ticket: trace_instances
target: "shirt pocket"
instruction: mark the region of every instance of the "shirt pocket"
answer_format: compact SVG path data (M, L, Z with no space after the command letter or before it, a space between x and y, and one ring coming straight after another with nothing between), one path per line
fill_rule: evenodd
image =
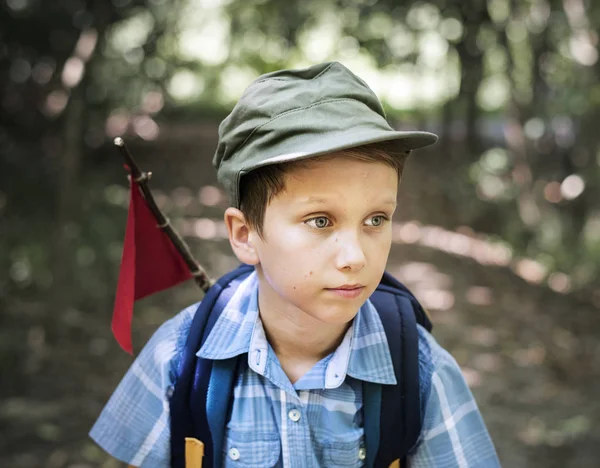
M325 468L342 467L349 467L356 468L363 467L365 463L366 453L364 446L363 438L361 437L355 440L349 441L330 441L325 443L323 449L323 460Z
M275 466L279 460L280 456L280 439L278 433L263 433L251 431L229 430L224 448L224 466L229 467L259 467L266 468Z

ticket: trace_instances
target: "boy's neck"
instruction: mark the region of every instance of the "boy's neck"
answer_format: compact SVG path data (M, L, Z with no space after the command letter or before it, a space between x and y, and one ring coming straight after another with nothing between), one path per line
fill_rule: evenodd
M284 310L274 307L270 307L259 292L259 303L260 315L267 339L277 356L284 370L292 383L303 375L319 361L333 352L340 344L350 324L327 324L312 317L297 308L290 308Z

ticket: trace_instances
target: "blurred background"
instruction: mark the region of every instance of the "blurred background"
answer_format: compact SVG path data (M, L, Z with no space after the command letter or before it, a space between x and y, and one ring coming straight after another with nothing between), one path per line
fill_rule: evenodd
M227 202L210 165L219 124L244 89L260 73L337 59L363 78L383 100L390 120L398 129L426 129L440 134L442 140L431 149L413 154L405 170L388 269L409 286L432 313L435 337L455 356L477 398L504 467L597 467L600 456L600 122L599 56L600 2L589 0L438 0L411 2L378 0L0 0L0 467L118 467L86 437L90 426L132 360L112 339L110 324L128 204L127 179L112 138L123 136L142 169L153 171L151 186L158 202L214 277L235 266L221 219ZM134 346L137 352L160 323L203 296L191 282L135 303Z

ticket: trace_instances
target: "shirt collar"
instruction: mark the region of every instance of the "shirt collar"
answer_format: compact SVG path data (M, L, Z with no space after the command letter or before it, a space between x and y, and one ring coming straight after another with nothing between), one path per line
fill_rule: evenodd
M258 312L258 279L255 271L242 282L221 314L203 345L197 353L198 357L216 360L227 359L248 352L248 364L255 372L264 375L268 354L270 350ZM326 366L324 384L325 388L338 388L348 375L356 379L376 383L393 385L397 383L386 337L379 315L369 300L360 309L343 339Z
M353 327L353 341L347 370L347 374L356 379L382 384L395 385L397 382L393 366L388 343L384 328L378 313L373 304L368 299L360 309L354 320Z

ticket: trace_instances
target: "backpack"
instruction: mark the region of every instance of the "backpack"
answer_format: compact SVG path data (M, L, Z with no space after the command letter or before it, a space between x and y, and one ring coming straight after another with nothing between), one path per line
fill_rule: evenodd
M397 385L385 385L363 382L363 403L364 431L366 454L365 467L386 467L396 460L404 460L409 451L416 443L421 431L421 409L419 375L417 322L430 332L432 325L424 310L407 288L386 272L376 290L370 298L380 316L386 335L397 381ZM210 360L195 356L240 283L255 269L251 266L243 265L219 279L209 290L196 311L185 346L182 353L174 390L170 400L171 458L171 468L185 468L185 438L195 438L204 444L203 468L219 468L222 464L222 450L237 369L238 359L247 359L247 353L225 360Z

